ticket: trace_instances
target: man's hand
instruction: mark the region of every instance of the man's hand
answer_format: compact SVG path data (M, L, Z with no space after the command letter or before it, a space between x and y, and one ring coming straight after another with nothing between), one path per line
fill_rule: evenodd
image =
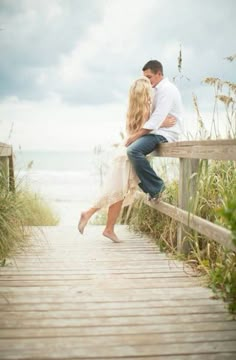
M168 115L162 123L160 127L160 128L164 127L168 127L166 128L174 126L176 123L176 118L174 116Z

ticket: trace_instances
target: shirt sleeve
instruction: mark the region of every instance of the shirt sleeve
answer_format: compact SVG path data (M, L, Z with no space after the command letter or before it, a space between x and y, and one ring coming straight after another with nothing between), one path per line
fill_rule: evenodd
M172 108L173 100L173 95L171 89L165 89L165 91L160 92L162 93L157 94L156 106L154 111L151 115L149 119L143 126L143 128L149 130L153 130L158 129L168 114L170 114Z

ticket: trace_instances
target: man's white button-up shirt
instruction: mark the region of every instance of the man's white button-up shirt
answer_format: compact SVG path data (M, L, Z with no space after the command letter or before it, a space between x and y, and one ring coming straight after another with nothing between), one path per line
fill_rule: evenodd
M167 79L169 78L163 78L154 88L153 107L151 116L148 120L143 126L144 129L152 130L150 133L158 134L164 136L169 142L178 141L179 136L182 132L182 102L180 93L176 86ZM160 126L168 114L176 117L176 123L174 126L167 128L160 128Z

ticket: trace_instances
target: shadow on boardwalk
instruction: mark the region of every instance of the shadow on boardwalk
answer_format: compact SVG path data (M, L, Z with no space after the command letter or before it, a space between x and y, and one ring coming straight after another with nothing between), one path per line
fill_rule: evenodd
M236 358L236 323L227 312L225 305L221 301L212 300L212 291L200 285L199 279L189 276L183 269L183 263L168 259L165 254L159 252L155 244L148 239L129 232L125 226L119 226L117 232L124 242L116 244L101 236L101 226L90 226L83 237L70 227L54 227L44 228L45 235L33 240L33 244L6 267L1 269L0 286L0 359L129 359L218 360Z

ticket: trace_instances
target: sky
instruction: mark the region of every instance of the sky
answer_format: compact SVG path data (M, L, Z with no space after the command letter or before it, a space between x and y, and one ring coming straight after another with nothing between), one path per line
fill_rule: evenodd
M197 97L199 106L206 127L210 127L214 98L214 90L201 81L207 77L217 77L235 82L235 62L227 61L226 57L235 54L235 23L236 3L232 0L161 0L0 0L0 141L12 144L15 149L30 150L90 150L98 145L107 146L120 140L120 132L124 129L128 90L133 80L142 74L142 67L149 59L156 59L162 62L165 76L175 81L181 92L184 106L185 133L192 133L193 138L197 130L197 117L194 111L192 97L194 93ZM182 52L182 70L178 71L178 59L180 47ZM222 116L221 123L227 120Z

